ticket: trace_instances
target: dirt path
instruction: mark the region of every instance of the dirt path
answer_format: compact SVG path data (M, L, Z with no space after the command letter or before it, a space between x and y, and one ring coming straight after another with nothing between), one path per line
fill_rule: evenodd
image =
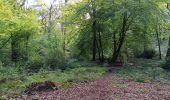
M112 74L109 74L93 82L85 83L80 84L68 89L64 90L55 91L51 92L47 92L28 97L22 97L22 100L24 99L27 100L170 100L170 82L162 83L157 82L151 83L140 83L128 80L123 80L118 78L116 75Z

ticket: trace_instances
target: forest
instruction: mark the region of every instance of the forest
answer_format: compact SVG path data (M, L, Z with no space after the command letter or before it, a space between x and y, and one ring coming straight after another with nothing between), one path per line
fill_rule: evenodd
M0 0L0 100L170 100L170 0Z

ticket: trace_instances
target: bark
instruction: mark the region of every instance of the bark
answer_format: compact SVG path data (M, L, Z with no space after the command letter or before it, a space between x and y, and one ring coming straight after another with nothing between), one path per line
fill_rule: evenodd
M97 22L95 18L96 18L96 12L95 5L95 1L96 0L92 1L92 8L93 14L92 12L93 20L92 28L93 30L93 48L92 46L93 50L92 53L93 51L92 57L93 55L92 60L95 61L96 59L96 51L97 41L96 43L97 39Z
M97 41L97 39L96 40L96 45L98 52L98 56L101 63L101 55L100 46L98 42L100 41Z
M169 60L170 58L170 37L169 35L169 40L167 53L166 56L166 60Z
M168 50L167 51L166 58L167 62L170 58L170 35L169 37ZM167 3L167 9L170 10L170 3Z
M97 39L96 34L97 34L96 29L96 23L97 25L96 20L94 20L93 25L93 56L92 60L95 61L96 59L96 37Z
M143 33L144 39L143 40L144 52L146 52L148 47L147 40L146 42L147 38L146 40L147 36L146 37L147 32L147 26L145 25Z
M157 24L156 29L156 35L158 44L159 50L159 59L163 59L162 58L161 55L162 57L161 52L161 48L159 35L159 26Z
M105 61L104 60L104 57L103 48L101 36L101 32L99 30L99 42L101 53L101 62Z
M116 42L117 44L116 39L116 34L117 33L113 32L113 46L114 44L113 49L113 53L116 52L117 47Z
M120 50L121 50L123 44L125 39L125 35L123 37L121 37L120 42L116 50L116 51L114 51L114 53L113 53L112 62L115 63L120 53ZM125 34L125 33L124 33Z
M112 60L110 60L114 63L115 63L120 53L120 51L124 42L126 34L126 32L128 29L127 27L126 29L127 21L127 16L125 13L123 19L122 28L120 33L119 42L117 43L117 47L118 48L114 49L113 57L112 55ZM114 41L115 41L115 40L114 39Z

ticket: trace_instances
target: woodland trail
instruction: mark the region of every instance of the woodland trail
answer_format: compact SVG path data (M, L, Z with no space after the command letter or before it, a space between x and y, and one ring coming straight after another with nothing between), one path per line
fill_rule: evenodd
M106 75L99 79L93 82L85 83L81 83L71 88L64 90L51 91L51 92L38 93L35 95L23 97L16 100L170 100L170 82L166 82L162 83L158 82L147 83L143 83L135 82L131 80L121 79L113 73L108 73L110 74Z

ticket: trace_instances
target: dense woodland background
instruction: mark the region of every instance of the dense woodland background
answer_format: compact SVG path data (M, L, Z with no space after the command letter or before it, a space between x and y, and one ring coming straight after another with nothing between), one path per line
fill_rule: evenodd
M85 80L93 80L107 72L107 68L118 67L119 69L118 74L122 77L127 76L139 82L145 82L157 80L169 80L170 58L170 0L60 0L62 1L54 0L49 0L47 4L44 0L32 0L33 4L29 3L30 0L0 0L0 96L6 94L15 94L17 95L23 91L25 87L34 82L54 81L63 83L68 82L63 88L67 88L73 85L73 83L78 83ZM77 78L77 73L81 77ZM15 85L11 83L16 83Z

